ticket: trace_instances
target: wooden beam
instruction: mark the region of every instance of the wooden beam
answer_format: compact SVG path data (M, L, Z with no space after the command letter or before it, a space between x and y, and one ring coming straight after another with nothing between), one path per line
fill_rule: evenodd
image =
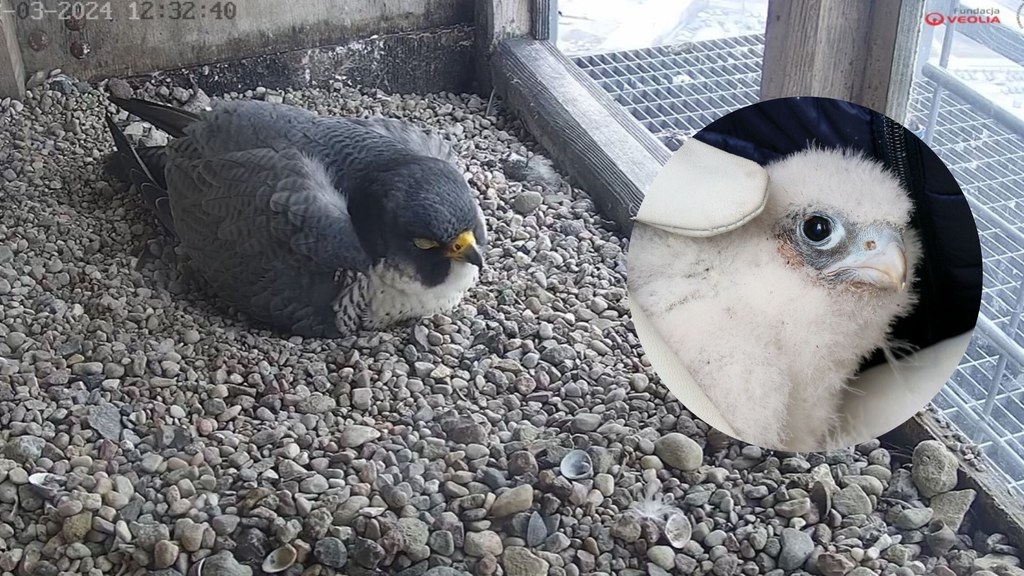
M346 85L371 87L394 93L470 92L474 82L474 30L470 24L416 32L381 35L345 45L298 50L164 71L162 75L181 85L188 85L192 82L209 94L246 91L258 85L270 89L299 89L341 81ZM137 78L143 82L149 78L146 74Z
M15 20L11 0L0 0L0 98L10 97L21 100L25 95L25 70L15 28Z
M923 0L893 0L885 2L864 2L860 0L769 0L761 90L761 99L800 95L836 98L854 102L899 119L904 118L913 72L913 62L924 6Z
M1006 487L1006 480L997 472L990 470L980 470L973 464L965 460L962 454L954 452L959 464L959 478L958 489L974 489L978 494L971 509L973 518L977 523L977 527L989 533L997 532L1005 534L1014 542L1019 543L1024 542L1024 506L1019 497L1012 495ZM882 440L911 449L924 440L942 440L949 436L948 429L942 427L936 417L929 413L922 411L892 432L883 436Z
M17 30L27 73L56 68L81 79L96 80L111 76L128 76L327 46L345 45L375 36L419 32L460 25L471 26L474 21L474 0L344 0L290 0L286 2L268 2L264 0L234 0L230 2L141 2L109 1L79 3L109 7L111 11L97 11L75 30L69 30L62 19L51 13L40 19L19 19ZM74 55L76 46L89 48L81 59ZM30 48L32 36L46 40L35 43L39 50ZM57 0L44 0L48 9L56 8ZM233 11L223 11L228 4L234 7Z
M518 116L555 162L576 184L587 190L595 204L604 216L617 223L625 235L631 232L632 222L646 190L670 155L670 151L549 42L518 39L501 42L493 60L496 88L503 97L503 104Z
M534 0L476 0L476 71L478 90L482 95L491 91L495 82L491 67L491 59L497 47L503 40L530 36L532 23L531 18L531 5Z

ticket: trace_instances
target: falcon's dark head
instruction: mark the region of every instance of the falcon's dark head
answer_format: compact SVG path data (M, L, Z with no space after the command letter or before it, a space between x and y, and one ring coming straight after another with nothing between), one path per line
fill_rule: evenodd
M462 263L483 267L483 250L487 240L482 213L467 183L456 166L442 160L423 156L410 156L364 176L359 194L350 194L349 211L358 234L373 261L382 260L411 267L426 286L435 286L445 281L453 265Z

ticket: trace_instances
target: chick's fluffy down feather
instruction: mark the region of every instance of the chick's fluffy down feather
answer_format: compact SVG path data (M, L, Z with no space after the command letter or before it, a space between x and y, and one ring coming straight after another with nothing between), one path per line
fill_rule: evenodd
M893 322L913 309L913 270L920 258L920 243L914 231L903 227L903 245L909 273L907 287L903 292L866 290L823 282L820 272L788 259L777 233L778 221L799 207L841 211L857 222L892 222L907 227L913 205L896 179L879 164L849 152L811 148L766 166L770 180L765 210L748 224L730 232L706 238L691 238L637 223L633 232L629 262L630 296L645 310L657 330L742 440L771 448L794 450L822 450L839 421L843 391L862 360L880 348L887 349Z

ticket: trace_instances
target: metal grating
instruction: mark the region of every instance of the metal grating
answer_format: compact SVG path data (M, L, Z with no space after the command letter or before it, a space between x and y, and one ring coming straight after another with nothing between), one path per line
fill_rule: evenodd
M677 150L687 136L699 130L725 113L755 102L758 98L764 35L759 34L709 41L576 57L574 61L619 103L672 150Z
M1008 477L1011 488L1024 495L1024 324L1020 319L1024 308L1024 134L1014 133L981 110L948 91L942 91L938 103L938 113L930 145L954 174L972 205L981 240L984 262L983 303L978 327L959 368L933 402L935 408L982 449L988 460ZM687 137L722 115L757 101L764 35L752 35L727 39L573 58L576 64L674 152ZM936 82L922 78L915 81L912 90L908 126L925 126L936 92Z

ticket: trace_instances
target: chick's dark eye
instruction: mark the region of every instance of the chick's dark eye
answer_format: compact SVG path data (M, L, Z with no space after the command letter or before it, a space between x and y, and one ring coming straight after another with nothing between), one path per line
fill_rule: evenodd
M812 216L804 220L802 228L803 235L812 242L821 242L827 239L832 233L832 224L830 220L822 216Z

